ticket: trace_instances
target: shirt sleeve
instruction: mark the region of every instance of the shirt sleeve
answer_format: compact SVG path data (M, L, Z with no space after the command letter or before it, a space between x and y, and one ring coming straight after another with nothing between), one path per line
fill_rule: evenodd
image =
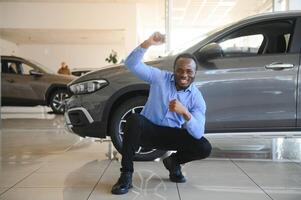
M147 50L139 46L131 52L129 56L126 58L125 63L126 67L136 76L140 79L145 81L151 84L153 83L161 77L163 76L163 74L161 70L148 65L142 62L142 59L146 51Z
M202 95L199 93L200 94L196 95L195 103L191 111L190 110L191 115L191 119L190 120L186 122L186 128L187 130L194 138L199 139L202 137L203 137L205 128L205 119L206 105Z

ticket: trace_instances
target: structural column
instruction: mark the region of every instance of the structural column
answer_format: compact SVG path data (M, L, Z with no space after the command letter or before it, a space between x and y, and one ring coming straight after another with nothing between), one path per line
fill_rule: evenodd
M170 51L171 47L171 32L172 16L172 0L165 0L165 23L166 39L166 45L165 52L166 52Z

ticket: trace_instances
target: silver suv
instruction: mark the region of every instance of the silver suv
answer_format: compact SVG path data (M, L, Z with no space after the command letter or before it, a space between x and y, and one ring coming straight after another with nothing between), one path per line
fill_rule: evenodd
M198 58L200 65L196 76L195 83L202 92L207 105L206 122L206 134L226 132L289 131L300 130L301 126L300 80L301 20L301 12L282 12L259 15L245 19L221 29L210 33L207 37L196 44L182 51L194 54ZM138 79L133 75L122 65L115 65L85 75L71 82L68 87L74 94L68 101L65 116L68 127L75 133L81 136L100 137L110 136L117 150L121 151L124 125L129 115L140 112L147 98L149 86L144 82ZM178 54L174 54L146 63L161 69L172 71L174 59ZM136 155L136 160L151 160L162 155L165 151L151 149L140 148Z
M67 83L71 82L74 78L74 76L69 76L56 74L52 72L47 68L43 66L35 61L26 59L20 57L12 56L1 56L1 106L27 106L46 105L51 107L54 113L63 114L65 109L64 103L65 99L69 97L70 93L67 89Z

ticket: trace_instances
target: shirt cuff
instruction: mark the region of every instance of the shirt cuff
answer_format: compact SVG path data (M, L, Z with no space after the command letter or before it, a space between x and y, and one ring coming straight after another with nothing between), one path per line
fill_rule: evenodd
M194 138L199 139L203 136L203 130L198 126L198 122L197 121L193 115L191 115L191 117L189 121L186 121L186 128L187 130Z

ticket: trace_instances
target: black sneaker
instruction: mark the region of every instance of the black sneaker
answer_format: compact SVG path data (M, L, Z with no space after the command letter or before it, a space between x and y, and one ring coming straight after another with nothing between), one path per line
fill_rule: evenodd
M164 159L163 158L163 163L166 169L169 170L169 175L170 181L178 183L182 183L186 182L186 178L183 175L181 171L181 166L176 161L172 160L174 159L170 156Z
M112 188L111 193L114 194L120 195L121 194L125 194L127 193L129 189L133 187L132 184L132 173L130 172L121 172L120 178L119 178L117 182Z

